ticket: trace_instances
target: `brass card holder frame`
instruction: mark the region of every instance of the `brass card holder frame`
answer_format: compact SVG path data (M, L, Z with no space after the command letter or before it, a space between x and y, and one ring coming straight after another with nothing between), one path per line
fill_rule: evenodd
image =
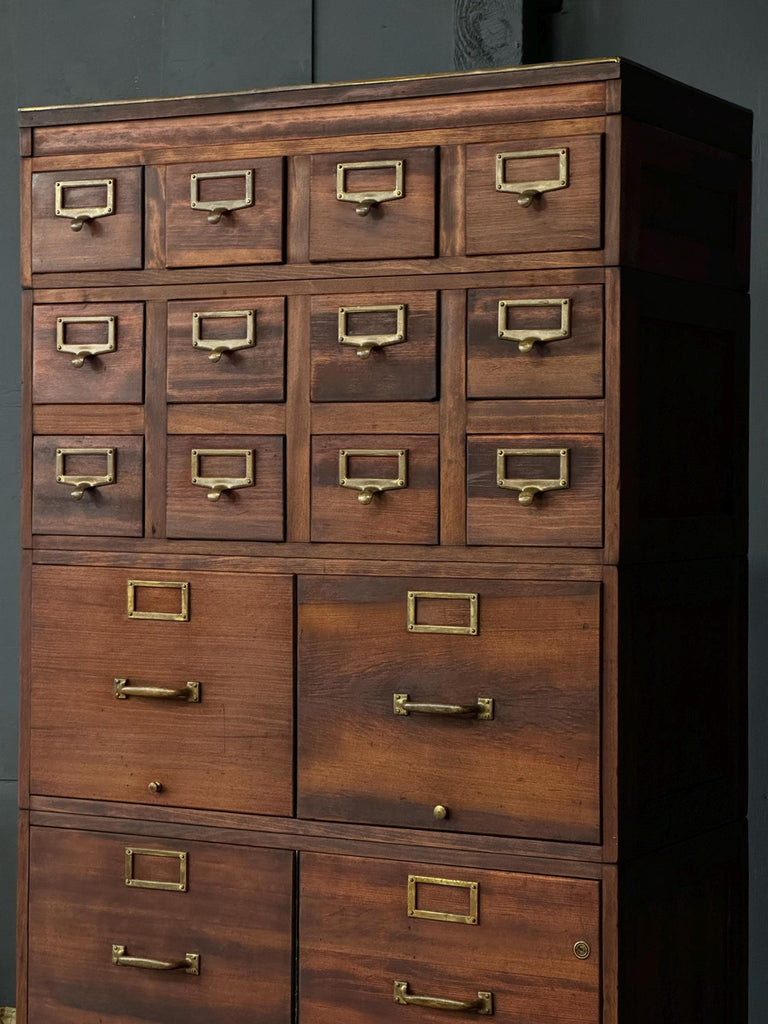
M478 697L474 704L455 704L411 701L409 693L393 693L393 714L400 716L408 716L412 714L424 714L454 717L472 717L479 721L489 721L494 719L494 698Z
M179 892L186 892L188 887L188 854L183 851L175 851L128 847L125 851L125 883L127 887ZM160 881L136 878L134 872L134 857L138 855L163 858L176 858L179 862L179 882Z
M517 204L526 208L543 193L567 188L569 181L569 156L567 148L528 151L506 152L496 154L496 191L518 194ZM558 157L558 178L510 182L505 179L505 165L507 160Z
M407 487L407 465L408 449L391 450L377 449L341 449L339 453L339 486L359 490L358 501L362 504L369 505L374 496L388 490L401 489ZM355 478L349 476L348 467L348 460L350 456L396 457L398 461L397 478Z
M512 299L500 300L498 306L498 338L505 340L517 341L520 353L529 353L536 343L569 338L571 330L571 301L568 297L559 299ZM533 328L511 329L508 326L508 309L524 307L555 307L560 306L560 328Z
M549 448L525 449L504 448L497 450L497 461L496 468L498 488L515 490L519 492L518 499L519 503L525 506L531 506L536 495L547 491L567 489L570 485L570 449ZM557 478L546 479L506 478L506 460L507 456L520 457L551 456L559 458L559 474Z
M115 448L56 448L56 479L58 483L75 487L70 496L75 500L81 500L84 492L88 490L110 485L116 483L115 454ZM65 469L65 460L68 455L98 455L105 456L107 461L105 474L101 475L85 474L66 474Z
M192 345L209 353L208 358L213 362L219 362L223 353L229 353L256 346L255 310L233 310L227 311L193 312L192 317ZM235 318L245 318L246 324L246 333L244 338L216 339L203 339L201 334L202 330L202 322L207 319L233 319Z
M361 216L367 216L372 208L383 202L395 200L403 198L405 194L404 177L404 161L392 159L390 160L341 163L337 164L337 177L336 182L337 200L356 203L355 213ZM349 170L374 170L377 169L393 169L395 173L395 184L392 190L375 190L347 191L346 186L346 175Z
M409 875L407 886L407 912L409 917L422 919L471 925L477 925L479 921L478 907L479 903L479 883L435 877ZM417 888L420 884L452 887L462 889L466 889L469 897L469 906L467 915L422 909L417 908Z
M209 223L214 224L219 222L223 215L242 209L254 206L254 194L253 173L251 169L206 172L198 172L190 174L190 205L191 209L209 213L207 219ZM244 196L240 198L220 199L205 201L200 199L199 184L200 180L223 179L225 178L244 178Z
M112 965L164 971L173 971L180 970L192 975L200 975L200 954L194 953L185 953L182 960L163 960L152 958L131 956L127 955L125 946L121 944L112 944Z
M254 451L250 449L191 449L191 483L196 486L208 488L207 498L212 501L218 501L222 493L253 486L255 481L254 464ZM245 458L245 472L242 477L204 476L200 474L200 459L205 456L228 456Z
M55 182L55 216L68 218L73 231L80 231L86 222L92 220L108 216L114 214L114 178L104 179L61 181ZM64 190L79 187L106 187L106 200L103 206L83 207L67 207L64 202Z
M474 1012L480 1015L493 1015L493 994L489 991L478 991L475 999L463 1001L434 996L414 995L409 992L409 983L405 981L394 981L394 1001L401 1005L409 1005L440 1010Z
M421 592L409 591L407 595L407 631L414 633L431 633L465 635L477 635L479 627L478 606L478 595L474 593L428 592ZM416 622L417 612L417 603L419 598L429 599L466 600L469 605L469 624L465 626L430 624L420 624Z
M406 305L402 304L393 305L347 306L338 308L338 341L341 345L355 347L357 356L364 359L369 357L372 350L406 342ZM378 312L394 312L396 316L395 332L389 334L357 335L348 333L348 315L356 313L376 313Z
M182 701L190 703L200 703L200 684L196 681L187 681L183 687L178 688L132 685L127 678L114 678L114 694L117 699L125 700L131 697L136 697L153 699Z
M72 365L78 368L82 366L87 358L115 351L117 346L116 337L116 316L79 316L75 317L57 317L56 346L58 351L73 354ZM66 325L79 323L105 323L107 327L107 337L105 342L99 343L66 343Z
M127 615L129 619L167 621L189 621L190 584L185 582L127 580ZM143 587L147 588L178 589L180 593L180 612L140 611L136 609L136 590Z

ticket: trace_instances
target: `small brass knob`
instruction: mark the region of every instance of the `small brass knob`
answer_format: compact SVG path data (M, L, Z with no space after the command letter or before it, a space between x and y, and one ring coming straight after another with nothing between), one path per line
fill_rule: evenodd
M580 959L586 959L590 956L591 950L590 945L585 941L581 940L576 942L573 947L573 951L575 956Z
M149 783L148 788L149 792L155 794L162 792L163 786L161 782L157 781L153 781Z
M448 810L445 806L441 805L434 806L433 813L435 819L439 820L443 820L447 818L448 814Z

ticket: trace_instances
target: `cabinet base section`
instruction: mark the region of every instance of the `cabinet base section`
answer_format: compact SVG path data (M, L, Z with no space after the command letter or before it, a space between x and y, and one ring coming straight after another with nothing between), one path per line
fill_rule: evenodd
M288 1024L296 1007L300 1023L327 1024L343 1019L362 1024L398 1024L405 1010L429 1024L444 1019L444 1011L493 1016L508 1024L746 1024L746 828L740 822L627 863L603 864L510 856L505 867L489 867L471 851L448 859L403 845L396 856L370 840L339 842L332 851L277 847L272 833L242 830L235 844L232 830L172 825L79 816L49 814L47 825L32 824L20 898L29 925L20 940L19 1024L132 1024L162 1020L164 1024L207 1024L211 1019L251 1024L254 1019Z

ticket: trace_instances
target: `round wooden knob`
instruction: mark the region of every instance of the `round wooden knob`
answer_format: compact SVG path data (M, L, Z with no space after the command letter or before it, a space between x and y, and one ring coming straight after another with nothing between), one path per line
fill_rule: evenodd
M438 805L434 807L433 812L435 819L440 820L447 818L448 814L448 810L444 805Z
M153 781L149 783L148 788L149 792L155 794L162 792L163 786L161 782L157 781Z

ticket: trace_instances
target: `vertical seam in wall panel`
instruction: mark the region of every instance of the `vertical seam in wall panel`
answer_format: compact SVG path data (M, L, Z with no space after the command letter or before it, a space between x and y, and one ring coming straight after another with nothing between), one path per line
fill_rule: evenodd
M316 52L316 19L317 15L316 6L316 0L311 0L310 25L310 30L311 34L309 52L310 65L309 70L309 81L314 84L315 80Z

